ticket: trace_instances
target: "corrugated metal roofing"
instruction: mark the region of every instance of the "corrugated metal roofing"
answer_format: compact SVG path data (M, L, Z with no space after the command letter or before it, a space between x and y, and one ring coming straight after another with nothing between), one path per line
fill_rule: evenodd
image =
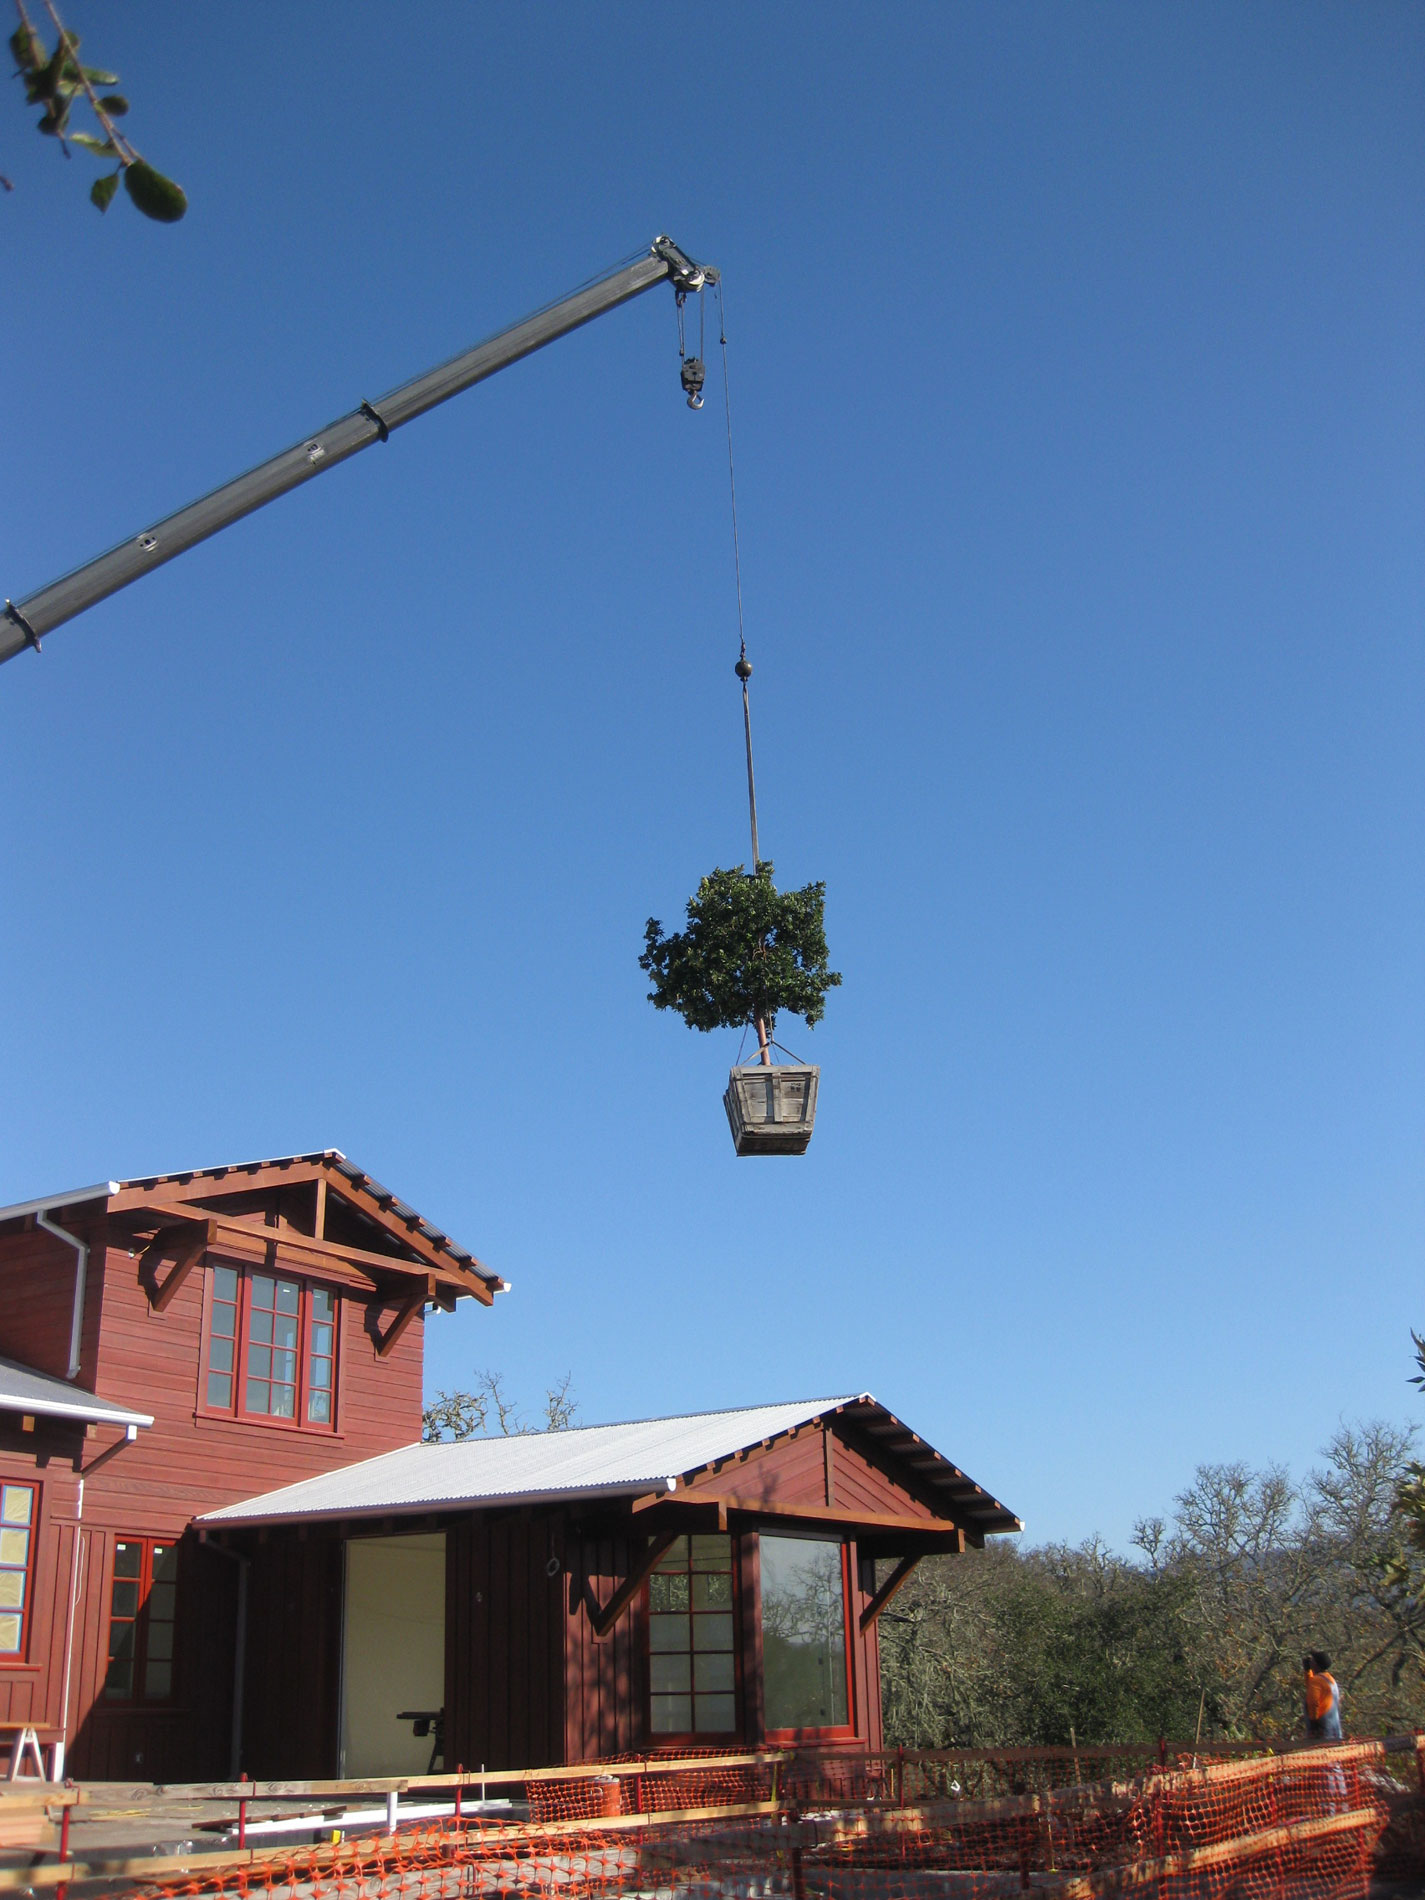
M719 1460L844 1408L904 1430L868 1393L841 1397L455 1443L413 1445L216 1510L197 1521L209 1525L386 1515L495 1504L535 1503L673 1490L683 1478ZM915 1446L948 1472L947 1510L987 1531L1018 1530L1020 1521L917 1438Z
M499 1290L506 1284L501 1277L353 1163L341 1151L333 1149L247 1162L149 1175L44 1197L42 1201L31 1201L0 1209L0 1223L34 1211L38 1207L59 1207L104 1197L120 1188L147 1188L170 1182L186 1182L196 1179L221 1179L262 1168L299 1164L326 1164L379 1205L419 1232L426 1241L448 1253L453 1260Z
M104 1400L65 1381L12 1360L0 1358L0 1410L38 1416L70 1418L91 1422L148 1427L154 1423L153 1417Z

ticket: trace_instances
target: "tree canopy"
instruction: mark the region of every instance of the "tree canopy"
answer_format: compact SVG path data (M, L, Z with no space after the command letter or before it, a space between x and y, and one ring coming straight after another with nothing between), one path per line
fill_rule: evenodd
M760 860L750 874L742 864L705 875L686 907L687 929L664 936L661 922L650 917L645 930L646 948L638 963L653 978L649 998L658 1009L675 1009L690 1027L702 1031L743 1026L760 1018L770 1025L782 1010L801 1016L810 1028L823 1017L826 991L841 984L841 975L828 969L824 921L825 883L817 882L780 894L773 883L774 864Z
M1299 1485L1278 1467L1204 1465L1176 1501L1171 1519L1141 1522L1133 1560L1089 1543L1018 1551L1007 1544L924 1563L879 1619L887 1741L921 1747L1193 1739L1201 1715L1203 1737L1272 1738L1301 1731L1301 1655L1324 1648L1342 1687L1347 1732L1384 1735L1425 1724L1425 1560L1406 1543L1393 1505L1413 1436L1386 1423L1341 1428L1325 1449L1323 1465Z

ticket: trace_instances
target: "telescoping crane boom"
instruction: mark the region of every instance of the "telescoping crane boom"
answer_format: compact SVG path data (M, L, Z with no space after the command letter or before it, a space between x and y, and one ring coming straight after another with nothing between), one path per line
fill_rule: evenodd
M7 599L0 623L0 662L31 646L38 651L41 637L183 551L378 441L385 442L394 429L602 314L666 281L681 298L719 280L717 271L694 262L666 236L658 236L647 253L373 402L369 401L313 435L16 603ZM691 406L699 406L702 364L689 357L683 363L682 382Z

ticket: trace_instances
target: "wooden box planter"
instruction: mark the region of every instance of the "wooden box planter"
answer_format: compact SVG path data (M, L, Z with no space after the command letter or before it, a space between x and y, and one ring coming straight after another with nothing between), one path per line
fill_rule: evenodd
M755 1064L733 1067L723 1100L738 1155L799 1155L806 1152L813 1130L820 1067L795 1065L770 1066Z

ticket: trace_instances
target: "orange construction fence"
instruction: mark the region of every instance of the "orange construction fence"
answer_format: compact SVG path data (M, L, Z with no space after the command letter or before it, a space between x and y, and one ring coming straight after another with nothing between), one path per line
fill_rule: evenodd
M297 1849L188 1856L183 1864L112 1870L107 1891L141 1900L235 1896L243 1900L634 1900L1001 1900L1030 1891L1049 1900L1106 1900L1129 1895L1175 1900L1365 1900L1374 1870L1402 1876L1415 1871L1423 1838L1421 1747L1411 1737L1402 1745L1361 1742L1284 1753L1213 1750L1214 1759L1180 1750L1026 1750L861 1754L709 1754L671 1764L646 1757L528 1775L520 1820L494 1820L484 1810ZM67 1880L94 1879L100 1869L71 1865Z

